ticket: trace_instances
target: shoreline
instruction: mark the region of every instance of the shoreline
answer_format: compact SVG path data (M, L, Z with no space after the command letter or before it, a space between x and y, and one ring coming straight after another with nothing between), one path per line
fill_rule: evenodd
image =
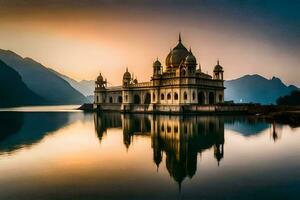
M247 115L255 117L261 119L263 119L269 122L274 122L282 124L288 124L294 127L300 127L300 106L286 106L268 105L248 104L247 110L243 110L239 111L238 110L232 111L216 111L212 112L198 111L172 112L126 112L119 110L97 110L93 108L93 104L84 104L76 109L86 112L101 112L105 113L110 112L115 112L127 114L144 114L175 115ZM240 105L237 104L233 105L225 105L233 108Z

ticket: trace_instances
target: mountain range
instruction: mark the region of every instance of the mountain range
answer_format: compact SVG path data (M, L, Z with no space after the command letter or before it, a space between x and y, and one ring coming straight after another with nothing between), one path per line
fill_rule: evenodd
M51 70L41 64L30 58L23 58L19 55L11 51L7 50L0 50L0 59L10 67L17 71L22 78L23 81L27 86L30 90L45 100L50 104L81 104L87 101L84 95L75 89L65 80L59 76ZM6 84L9 84L13 81L11 81Z
M77 81L48 67L45 66L30 58L23 58L19 55L9 50L0 50L0 81L1 85L0 90L0 106L30 105L49 104L80 104L88 102L92 102L93 98L94 84L94 80L89 80ZM226 88L225 93L225 101L233 101L236 103L250 103L271 104L275 104L277 99L281 96L285 96L295 90L299 90L300 89L293 85L286 86L279 78L273 77L272 79L268 79L256 74L252 75L246 75L237 79L225 81L224 84Z
M10 67L5 64L4 62L0 60L0 107L8 107L22 105L34 105L45 104L46 102L45 100L30 90L23 81L22 78L19 73Z
M281 96L283 96L291 93L291 91L298 90L300 89L293 85L286 86L279 78L274 77L271 79L267 79L259 75L255 74L253 75L246 75L237 79L227 81L226 80L224 84L226 88L225 91L225 100L232 100L236 103L250 103L271 104L275 104L277 99Z
M88 96L93 95L94 92L95 82L94 80L88 80L76 81L76 80L69 77L54 70L49 68L52 72L56 74L62 78L66 81L74 88L85 96Z

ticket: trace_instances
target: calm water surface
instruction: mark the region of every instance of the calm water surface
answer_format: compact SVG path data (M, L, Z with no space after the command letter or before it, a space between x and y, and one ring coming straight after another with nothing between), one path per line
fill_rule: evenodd
M300 128L292 128L287 125L272 124L241 116L183 116L124 115L113 113L100 114L76 112L67 109L59 108L57 113L53 108L50 113L44 109L26 109L0 112L0 199L17 200L28 199L32 200L89 199L299 199L300 193Z

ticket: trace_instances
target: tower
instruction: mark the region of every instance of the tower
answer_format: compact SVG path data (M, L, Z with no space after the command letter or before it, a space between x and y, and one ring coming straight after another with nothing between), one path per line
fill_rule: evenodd
M128 87L130 85L131 79L131 75L128 71L128 68L126 68L126 71L123 76L123 87Z
M218 59L217 64L214 68L213 74L213 78L217 80L223 80L223 75L224 71L222 66L219 64L219 60Z
M162 67L160 61L158 59L157 57L157 59L153 64L153 77L156 77L161 75L162 73Z
M189 54L185 59L185 62L184 63L187 69L187 74L188 76L192 76L195 75L197 63L196 59L191 50L191 49L190 47Z
M94 102L97 103L101 103L105 102L106 97L105 94L106 89L107 85L107 80L103 78L102 74L100 73L95 82L96 87L95 88Z

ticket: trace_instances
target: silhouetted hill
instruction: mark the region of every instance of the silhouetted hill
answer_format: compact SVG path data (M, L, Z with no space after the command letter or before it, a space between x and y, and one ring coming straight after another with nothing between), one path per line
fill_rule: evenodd
M33 92L26 86L18 72L16 71L0 60L0 107L6 107L17 106L28 105L41 104L46 102L39 96Z
M284 105L299 106L300 104L300 91L292 91L289 95L283 96L278 98L276 102L279 105Z
M49 69L59 76L65 80L74 88L85 96L88 96L93 95L95 86L95 81L93 80L85 80L79 81L79 82L69 77L54 70L50 69Z
M278 78L274 77L271 79L267 79L259 75L247 75L240 78L233 80L225 81L225 88L226 86L225 95L225 100L233 100L237 103L241 102L245 103L254 102L252 103L271 104L275 104L278 97L283 96L288 94L294 90L300 90L295 86L291 85L287 86Z
M85 102L86 98L79 92L72 87L69 83L53 72L46 67L30 58L23 58L12 51L0 50L0 58L8 65L18 72L21 76L25 84L34 92L46 100L51 104L80 104Z

